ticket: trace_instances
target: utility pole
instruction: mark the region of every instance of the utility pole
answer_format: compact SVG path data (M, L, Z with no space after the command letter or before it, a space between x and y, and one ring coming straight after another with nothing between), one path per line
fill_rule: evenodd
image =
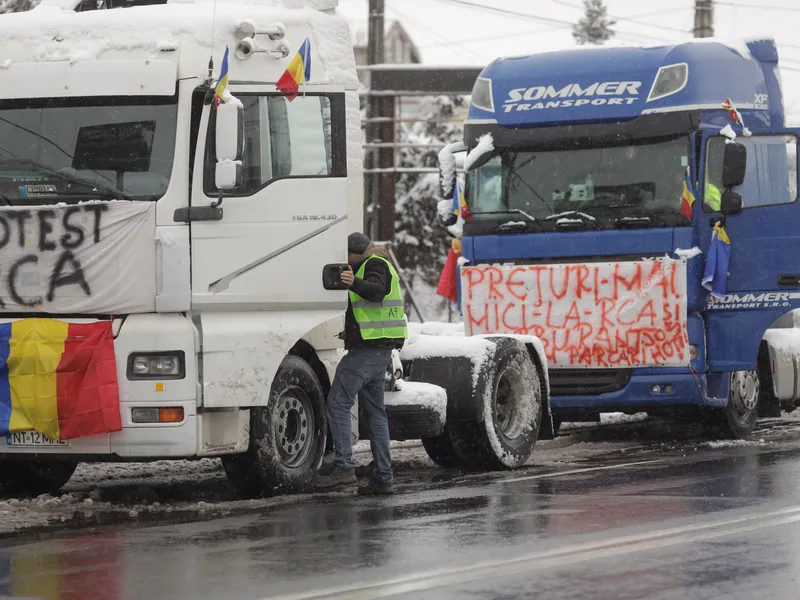
M695 0L694 38L702 38L713 37L714 33L713 22L713 4L712 0Z
M382 64L384 60L384 22L385 0L369 0L369 5L367 60L368 65ZM368 234L374 241L379 239L379 221L384 208L380 204L381 188L381 175L373 173L365 176L365 227L369 227ZM374 119L381 115L381 98L370 95L367 99L367 118ZM366 128L368 142L381 141L382 123L376 123L369 121ZM371 169L378 167L380 150L372 148L367 150L367 166ZM371 80L372 76L371 71L368 76L370 90L372 87Z

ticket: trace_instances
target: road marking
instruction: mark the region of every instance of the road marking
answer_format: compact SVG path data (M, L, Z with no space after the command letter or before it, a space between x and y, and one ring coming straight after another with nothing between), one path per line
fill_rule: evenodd
M335 588L321 589L275 597L270 600L317 600L346 598L350 600L381 598L430 590L450 585L460 585L466 583L522 573L536 569L549 568L622 555L640 551L663 548L743 533L761 529L800 522L800 506L706 523L681 526L558 547L524 554L515 557L454 566L370 582L355 583Z
M566 475L580 474L585 473L616 469L649 464L661 463L665 461L659 460L642 461L597 467L579 469L526 476L514 478L508 478L499 480L495 483L509 483L522 481L556 477Z

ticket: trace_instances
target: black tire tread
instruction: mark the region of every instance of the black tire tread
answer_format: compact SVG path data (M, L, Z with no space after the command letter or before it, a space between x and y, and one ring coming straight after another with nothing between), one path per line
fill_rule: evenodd
M316 374L311 366L302 358L289 354L284 359L275 377L267 406L251 409L250 442L247 452L241 454L224 456L222 461L225 472L236 490L243 498L252 498L304 491L311 483L322 462L327 439L327 424L325 416L325 396ZM275 454L261 449L266 446L273 449L272 428L268 418L276 391L276 384L280 385L287 379L295 385L302 388L317 405L318 437L316 447L302 467L290 470L284 468Z

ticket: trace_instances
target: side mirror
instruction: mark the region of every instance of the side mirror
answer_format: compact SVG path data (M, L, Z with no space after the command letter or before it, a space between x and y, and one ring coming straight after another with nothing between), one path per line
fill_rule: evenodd
M730 188L742 185L746 172L747 154L745 146L735 142L725 144L724 152L722 182L724 188Z
M438 212L438 217L440 224L444 227L448 227L452 226L456 224L458 220L458 216L452 213L451 213L446 216Z
M722 215L734 215L742 212L743 208L743 199L741 195L731 190L725 190L721 196L720 211Z
M243 177L242 172L242 161L223 160L216 163L215 170L215 185L218 190L229 190L238 188L241 185Z
M463 142L459 141L446 145L439 153L439 184L441 197L447 199L452 198L456 184L456 162L455 153L466 151L466 147Z
M233 189L241 185L242 177L242 159L244 152L244 120L243 107L240 102L233 101L225 103L220 103L216 110L216 122L215 139L217 164L215 171L215 184L218 190L226 190Z

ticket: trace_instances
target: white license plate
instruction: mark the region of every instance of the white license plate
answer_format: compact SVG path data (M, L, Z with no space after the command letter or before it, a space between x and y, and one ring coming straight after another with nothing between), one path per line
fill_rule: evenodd
M52 440L40 432L34 431L27 431L23 432L16 432L12 433L6 437L7 446L67 446L68 442L64 440Z

